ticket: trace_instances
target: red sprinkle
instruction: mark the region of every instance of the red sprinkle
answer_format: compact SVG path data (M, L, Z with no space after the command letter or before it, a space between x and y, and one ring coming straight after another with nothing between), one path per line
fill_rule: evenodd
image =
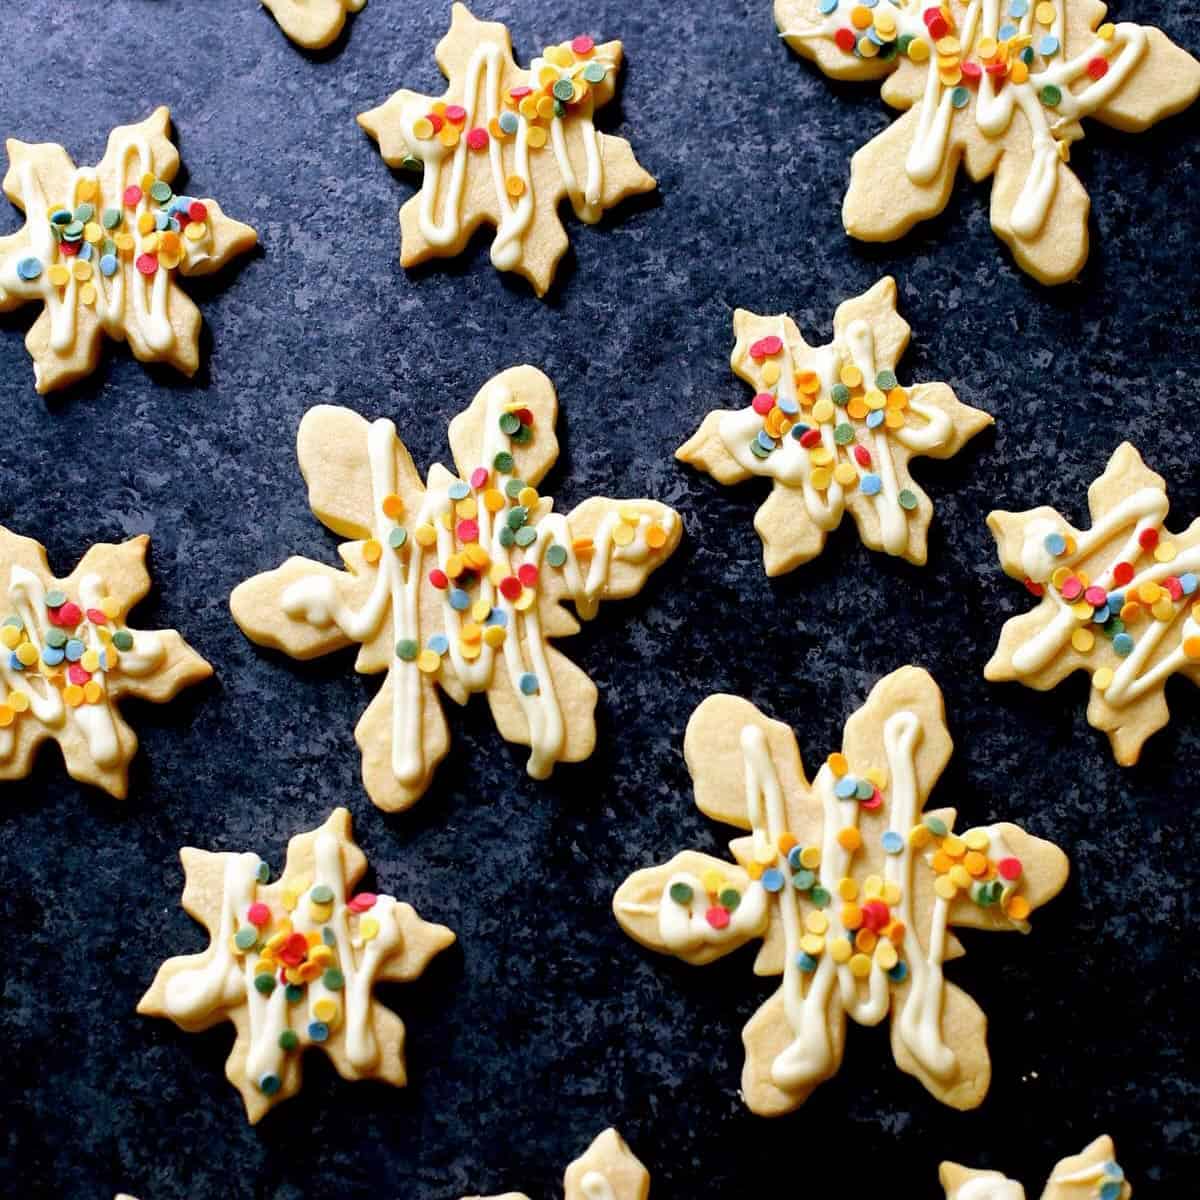
M821 442L821 435L818 429L813 428L806 431L800 438L800 443L804 448L809 448Z
M90 608L86 610L87 619L94 624L103 625L107 623L108 619L105 613L99 609Z
M960 70L963 77L970 83L978 83L982 77L982 70L981 65L973 61L968 61L960 64Z
M448 120L454 124L461 124L465 122L467 114L464 107L457 105L448 105L445 110L445 115Z
M854 448L854 456L859 465L865 467L869 467L872 461L870 453L866 446L857 443Z
M764 416L768 414L775 406L775 397L769 393L759 393L754 396L752 406L755 412Z
M1150 527L1145 529L1139 534L1138 539L1139 544L1144 550L1151 551L1158 545L1159 539L1159 534L1156 528Z
M1079 598L1083 591L1083 586L1080 580L1075 576L1070 576L1064 582L1061 589L1062 596L1069 601L1073 601Z
M150 276L154 275L158 267L158 262L155 256L147 253L143 253L138 256L136 260L136 266L139 272L146 276Z
M432 125L435 133L440 132L445 123L445 119L440 115L432 112L426 115Z
M287 939L279 951L279 958L289 966L298 966L306 958L309 947L307 939L303 933L293 933Z
M51 622L65 628L73 628L79 624L83 615L79 605L72 601L68 601L57 609L48 610Z
M936 41L949 33L949 25L939 8L926 9L922 17L930 34Z
M190 221L198 222L202 222L206 220L208 215L206 207L204 203L198 200L193 200L189 206L187 211L187 215Z
M470 479L471 487L477 490L483 489L488 483L490 478L490 474L487 468L479 467L472 472Z
M523 85L517 87L511 88L509 93L511 98L518 100L532 94L532 87Z
M1094 80L1099 80L1106 74L1109 68L1108 61L1104 58L1099 56L1089 60L1086 69L1089 76Z
M530 588L535 587L538 581L538 569L533 563L523 563L518 570L518 578L523 586Z
M576 54L581 56L589 54L594 48L595 43L592 37L585 35L581 35L574 38L571 43L572 51Z
M1045 588L1043 584L1035 581L1027 577L1024 581L1024 585L1028 592L1034 596L1040 598L1044 596L1045 592Z
M1022 864L1020 860L1014 857L1009 857L999 861L997 865L997 870L1001 876L1010 881L1018 879L1022 873Z
M1092 606L1097 608L1102 606L1107 601L1107 592L1103 588L1093 585L1085 589L1084 596L1085 600Z
M515 601L521 594L523 587L519 578L510 575L504 578L499 585L502 595L511 601Z
M63 241L59 246L59 250L66 256L72 257L78 254L82 243L75 242L75 243Z
M534 422L534 416L531 410L527 408L522 408L515 410L515 414L523 426L532 426Z
M434 568L429 573L428 577L430 582L435 588L444 589L448 586L449 581L447 576L444 571L439 568Z
M87 671L77 663L72 663L68 669L68 674L69 682L78 686L82 686L91 680L91 673Z
M1174 576L1170 576L1163 581L1163 585L1168 591L1174 601L1178 601L1183 598L1184 593L1182 585L1179 579Z
M888 905L881 900L875 899L866 902L862 907L863 922L865 926L873 932L878 932L887 925L890 919L890 913Z
M782 348L782 341L777 335L769 335L752 344L749 351L752 358L758 360L778 354Z
M261 902L255 902L250 905L247 912L247 918L250 923L256 927L260 928L265 926L269 923L271 914L268 906Z
M365 912L374 906L377 900L376 894L364 892L355 894L347 903L347 906L352 912L359 913Z
M466 140L469 147L474 150L479 151L486 149L489 143L489 135L486 129L479 127L474 127L468 132Z
M860 807L867 810L872 811L879 809L884 801L878 788L875 788L870 798L861 802Z
M988 74L997 78L1002 78L1006 76L1008 69L1007 65L1002 62L988 64L985 68Z
M1122 561L1117 563L1113 569L1114 580L1117 584L1122 585L1129 583L1132 579L1134 575L1134 568L1130 563Z
M730 920L730 915L727 909L719 906L715 906L708 909L706 913L706 918L711 927L719 930L727 927Z
M125 190L123 194L123 199L126 206L130 207L134 207L141 201L143 194L141 188L136 185L130 185Z
M853 31L848 28L842 28L837 30L834 36L835 43L846 53L852 53L857 45L856 37Z
M479 536L479 527L477 521L473 519L463 519L457 524L456 533L459 541L463 543L472 543L477 541Z

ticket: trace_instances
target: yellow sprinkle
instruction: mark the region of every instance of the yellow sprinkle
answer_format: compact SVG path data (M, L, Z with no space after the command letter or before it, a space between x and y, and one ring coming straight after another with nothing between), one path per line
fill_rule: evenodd
M334 1022L338 1016L339 1010L337 1003L332 998L323 997L315 1002L312 1007L313 1014L316 1019L328 1025Z
M98 194L98 184L95 179L86 178L79 180L76 191L77 196L80 201L86 202L90 202L95 200Z
M865 954L859 953L853 955L850 959L848 964L851 973L855 978L864 979L869 976L871 969L871 959Z
M0 644L2 644L8 649L12 650L17 648L21 641L22 636L21 631L11 626L0 627Z
M848 387L853 388L860 386L863 380L862 371L855 365L850 363L842 366L839 373L840 382Z
M526 185L523 179L516 175L509 175L506 180L505 187L509 196L515 198L522 196L526 189Z
M1007 905L1007 914L1013 921L1023 921L1028 918L1032 910L1030 903L1024 896L1014 895Z
M1095 636L1091 630L1083 627L1074 630L1071 637L1071 641L1074 648L1081 653L1087 653L1092 649L1095 643Z
M76 261L73 268L73 274L78 281L83 282L90 280L92 278L93 270L91 264L85 261Z
M155 230L155 218L150 212L144 212L138 217L137 224L138 232L142 234L149 234Z
M1171 542L1159 542L1154 551L1154 557L1157 562L1162 563L1172 562L1176 557L1178 552L1175 544Z
M830 944L830 952L831 956L836 963L843 964L849 960L852 954L852 949L850 944L843 938L837 938Z
M114 241L119 251L127 255L133 250L135 244L132 235L125 231L121 231L116 234ZM193 227L189 224L188 228L189 230Z
M1175 615L1175 611L1173 602L1168 594L1159 599L1152 607L1151 611L1154 617L1158 620L1164 622L1171 621Z
M155 182L157 182L157 177L151 172L146 172L141 176L140 183L140 187L143 192L148 192Z
M1111 684L1114 677L1114 673L1112 669L1108 667L1102 667L1095 672L1092 677L1092 684L1099 691L1104 692Z
M859 890L857 882L852 878L848 877L844 877L838 882L837 889L840 898L846 901L853 901L857 899Z
M826 467L817 467L811 472L810 481L813 487L819 491L824 491L829 488L833 480L832 472Z
M984 59L990 59L996 55L998 48L998 44L995 38L989 37L981 37L976 45L976 52L979 58Z
M858 473L856 468L848 462L841 462L834 468L833 475L835 481L845 488L855 486L858 480Z
M825 937L813 933L809 933L802 936L800 941L801 949L806 953L813 957L820 955L824 951L825 945Z
M498 648L504 643L506 636L506 629L501 626L496 625L486 627L483 634L483 640L485 644L493 648Z
M877 899L882 895L883 885L883 879L878 875L874 874L869 876L864 880L863 887L863 894L868 899Z
M948 877L953 884L959 888L965 889L970 887L972 882L972 877L966 867L961 864L955 864L948 873Z
M986 830L980 829L971 829L964 834L962 840L968 849L974 851L986 851L990 845L990 837Z
M810 933L821 935L827 932L829 925L828 919L821 911L814 911L809 913L805 920L805 926Z
M1110 22L1106 22L1097 29L1097 36L1104 40L1111 40L1115 32L1115 25Z
M881 790L886 788L888 781L888 775L886 769L879 767L871 767L865 773L865 777L876 787Z
M97 244L103 239L104 235L102 227L97 223L93 221L85 224L83 235L85 241L93 245Z
M382 555L382 547L380 542L373 538L367 540L363 545L363 559L369 564L373 564L378 563Z
M815 420L819 422L827 422L832 421L835 415L835 407L831 400L827 398L823 398L815 403L812 409L812 415Z
M800 858L802 866L807 869L814 870L820 865L821 857L821 850L817 847L806 847L802 850Z
M281 903L285 910L289 912L293 911L297 907L298 901L298 895L292 888L284 888L281 893Z
M414 122L412 129L413 135L419 140L428 140L433 137L434 129L432 122L427 117L422 117Z
M463 625L460 636L463 642L468 645L473 645L477 646L481 641L482 637L482 628L477 622L467 622Z
M961 70L958 66L947 68L941 68L938 72L939 81L946 87L953 87L960 83L963 77Z
M68 684L64 689L62 694L65 701L70 707L78 707L84 703L85 697L84 689L80 686L72 684Z
M427 548L435 544L437 537L436 531L432 525L426 524L422 524L415 529L414 534L415 539L419 545Z
M952 35L946 35L941 38L935 43L936 49L940 55L956 55L960 53L961 49L961 45L958 39Z
M323 904L314 901L310 901L309 906L309 915L311 919L319 923L325 923L331 918L333 907L331 903Z
M1043 25L1048 26L1052 25L1055 19L1056 13L1055 5L1047 0L1043 0L1043 2L1037 4L1035 11L1035 15L1037 22Z
M205 238L208 233L208 224L205 222L191 222L184 228L184 235L189 241L197 242Z
M931 54L929 43L919 38L915 38L909 45L907 53L910 60L917 64L927 61Z
M772 387L778 382L780 375L780 368L778 362L774 360L770 360L763 364L761 371L761 377L764 384L768 387Z
M1028 81L1029 77L1029 69L1027 64L1020 60L1012 64L1010 68L1009 77L1012 83L1017 84L1022 84Z
M38 661L38 652L35 646L29 641L25 641L18 646L15 652L18 660L22 665L27 667L32 666Z
M947 874L936 877L934 884L935 893L941 898L949 901L954 899L958 891L957 887Z
M451 579L456 579L461 576L466 566L463 555L455 553L447 557L444 569L447 576Z
M890 907L894 906L900 902L902 894L899 885L891 881L885 882L882 894L882 898Z
M371 940L376 937L379 931L379 926L378 921L375 917L367 915L362 917L359 924L359 935L362 941L366 942Z
M1072 612L1079 621L1086 622L1091 620L1094 614L1094 608L1085 600L1081 600L1069 606Z
M626 546L632 543L635 537L635 531L629 526L625 524L621 524L614 527L611 535L613 543L618 546Z
M309 960L322 965L326 965L334 961L334 953L332 948L322 943L313 947L309 953Z
M423 674L435 674L439 671L441 664L440 656L434 651L429 648L421 651L416 660L417 667Z
M724 883L724 877L720 872L711 868L705 871L701 877L701 882L706 891L712 894L718 893L721 889Z
M475 622L482 623L487 619L491 612L492 607L490 603L483 599L478 599L472 606L470 611L472 618Z
M30 703L28 695L21 691L15 690L10 692L7 698L7 705L14 713L21 713L28 710Z
M884 970L889 970L896 966L899 956L893 944L888 940L880 940L876 946L874 957L877 964Z
M90 680L83 686L84 700L86 704L98 704L103 695L103 688L96 680Z
M547 139L547 132L542 126L529 126L527 133L527 142L530 147L534 149L539 149L545 146Z

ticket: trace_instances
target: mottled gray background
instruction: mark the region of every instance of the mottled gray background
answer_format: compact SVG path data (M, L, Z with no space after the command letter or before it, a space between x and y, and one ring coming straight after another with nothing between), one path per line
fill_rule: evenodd
M112 348L91 380L48 402L36 396L22 337L33 311L0 320L0 518L44 543L63 574L91 542L150 532L156 589L136 615L141 626L177 626L216 666L217 678L169 706L125 705L142 741L126 804L72 783L49 748L30 781L0 786L0 1078L0 1189L10 1195L106 1200L120 1187L145 1199L330 1196L448 1200L476 1190L558 1195L562 1169L607 1123L617 1124L652 1170L658 1200L792 1194L939 1196L935 1164L946 1155L1023 1174L1035 1195L1055 1159L1109 1130L1140 1196L1192 1195L1199 1149L1195 945L1197 693L1178 679L1167 690L1176 717L1134 770L1121 770L1086 719L1081 675L1049 695L984 682L981 672L1004 618L1025 607L1024 592L999 572L984 514L1044 500L1085 521L1085 487L1125 436L1170 480L1177 527L1200 509L1197 463L1200 115L1183 115L1140 137L1091 127L1073 162L1094 200L1092 258L1078 283L1048 292L1017 271L987 225L987 188L961 180L946 213L897 244L867 248L844 237L838 212L852 150L890 121L874 87L832 84L777 41L768 3L481 3L479 13L509 22L520 59L578 31L624 39L630 62L606 127L626 135L661 185L661 200L626 205L593 229L568 220L573 247L547 303L491 268L482 237L460 259L407 275L399 269L396 213L413 184L389 172L352 118L402 85L440 92L432 51L448 20L448 4L371 0L331 52L301 54L252 0L6 6L0 131L97 159L111 127L170 104L191 190L259 228L263 250L214 279L188 284L206 319L201 373L191 383ZM989 1011L995 1076L986 1104L971 1115L945 1110L892 1064L885 1029L850 1029L845 1067L797 1113L771 1123L738 1102L742 1025L774 985L751 975L752 948L702 971L641 951L614 926L608 900L624 875L689 845L719 852L727 833L695 810L680 748L687 715L712 690L739 692L796 727L807 762L819 762L875 679L909 660L928 666L944 686L958 751L934 798L973 823L1012 817L1071 851L1075 875L1027 939L966 935L969 956L949 970ZM226 597L235 583L298 552L333 561L336 541L309 515L292 445L305 407L330 400L395 418L419 465L446 456L445 425L493 372L522 361L544 368L560 388L564 455L547 484L568 506L593 493L657 496L684 511L687 542L638 599L610 606L566 648L601 686L598 753L538 784L494 731L482 700L450 715L455 747L423 801L407 815L384 817L364 796L351 728L379 681L354 676L349 653L305 666L253 648L230 622ZM191 1036L132 1011L161 958L206 944L180 906L179 846L258 850L278 869L288 836L319 823L336 803L350 806L377 880L462 939L417 985L381 989L409 1025L409 1089L344 1083L313 1053L303 1092L251 1130L222 1069L231 1027ZM820 560L775 583L764 577L751 520L765 485L721 488L671 458L708 409L747 399L728 367L733 307L792 312L809 339L828 337L834 306L890 270L916 337L901 379L944 379L998 422L953 462L916 466L938 509L926 570L864 551L848 522ZM1163 24L1183 44L1200 49L1200 13L1158 0L1125 1L1116 15ZM4 201L0 232L20 225Z

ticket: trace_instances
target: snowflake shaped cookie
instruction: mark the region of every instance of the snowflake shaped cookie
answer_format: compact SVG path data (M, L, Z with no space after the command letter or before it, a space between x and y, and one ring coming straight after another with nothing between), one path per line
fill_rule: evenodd
M586 34L545 49L526 70L516 67L507 27L477 20L462 3L455 3L449 32L436 47L436 59L450 85L440 100L401 89L379 107L359 115L358 122L378 143L387 164L424 169L420 191L400 209L402 266L460 253L475 230L485 222L497 227L490 258L498 269L523 275L539 296L545 293L568 242L556 209L567 196L578 218L591 224L627 196L654 190L655 180L640 166L626 140L597 132L593 113L611 100L622 59L621 42L597 43Z
M1102 1135L1080 1154L1063 1160L1055 1168L1042 1195L1042 1200L1130 1200L1133 1190L1116 1160L1112 1139ZM1026 1193L1022 1185L996 1172L973 1170L951 1162L941 1164L939 1179L945 1191L945 1200L1025 1200Z
M568 1166L564 1179L564 1200L647 1200L650 1189L650 1175L615 1129L609 1128L596 1137L586 1152ZM464 1198L464 1200L530 1200L525 1194L509 1192L499 1196Z
M26 225L15 234L0 237L0 312L38 301L44 307L26 337L39 394L60 388L94 371L98 361L102 334L128 343L135 357L144 362L166 362L190 376L198 369L199 310L177 285L176 275L210 274L257 244L255 230L225 216L215 200L175 194L170 184L179 167L179 154L169 139L169 109L160 106L145 122L113 129L102 161L95 167L75 167L64 148L53 144L31 144L9 139L4 191L26 215Z
M901 386L894 370L909 341L910 326L896 312L896 281L886 276L867 292L838 306L834 321L834 340L824 347L809 347L788 315L765 317L740 309L734 313L735 346L730 365L757 393L744 409L712 411L675 457L703 469L724 485L763 475L773 481L772 491L755 517L768 576L780 575L817 556L848 510L866 546L924 564L933 504L907 473L910 459L919 455L948 459L993 420L987 413L960 403L946 383Z
M841 1066L848 1017L871 1026L891 1017L891 1044L896 1063L945 1104L965 1110L981 1104L991 1079L984 1014L972 998L944 979L943 965L963 952L950 927L1027 932L1029 915L1061 891L1069 870L1061 850L1007 822L954 833L955 810L922 811L952 751L940 690L927 672L907 666L882 679L846 725L842 750L830 755L811 782L806 778L793 732L740 698L719 694L704 701L688 721L684 750L701 811L718 821L750 831L729 844L735 864L687 849L664 865L635 872L615 893L614 910L619 923L639 944L704 966L754 939L763 939L754 973L783 976L782 985L746 1024L742 1093L751 1110L764 1117L792 1111Z
M243 1097L251 1124L301 1088L301 1054L314 1045L326 1053L343 1079L373 1078L401 1087L406 1083L403 1022L372 996L375 982L416 980L433 957L456 939L450 929L421 920L411 906L390 896L354 891L367 866L364 856L352 840L349 811L339 807L319 829L292 837L282 877L269 884L270 869L257 854L181 850L185 877L183 907L206 927L212 940L204 952L167 959L137 1009L142 1014L169 1018L185 1031L196 1032L228 1019L238 1031L225 1073Z
M137 736L120 715L117 702L127 697L166 703L186 686L211 676L212 668L174 630L138 631L127 626L127 614L150 590L150 578L144 562L150 539L143 535L121 544L93 545L68 578L55 578L42 544L0 528L0 672L0 779L19 779L30 773L37 748L46 740L58 742L69 775L122 799L127 792L129 764L137 750Z
M586 760L594 748L596 688L585 674L550 645L550 639L575 633L580 627L562 605L569 600L583 619L592 618L602 600L632 597L679 543L683 524L674 510L654 501L591 497L564 516L536 488L557 457L557 397L547 376L524 365L494 376L448 427L457 475L437 463L423 483L391 420L368 421L343 407L319 406L309 411L299 426L298 453L314 514L334 532L353 539L340 548L345 571L300 557L238 586L231 596L232 615L249 638L304 660L359 642L358 672L386 672L385 682L356 727L365 785L374 803L387 810L407 809L423 794L450 741L436 686L460 704L484 691L502 738L531 748L527 771L535 778L547 778L556 763Z
M1090 671L1092 685L1087 715L1090 725L1107 733L1117 761L1124 766L1137 762L1145 740L1170 719L1164 692L1168 677L1178 671L1200 686L1200 518L1179 534L1171 534L1164 525L1169 503L1163 478L1147 468L1135 447L1123 442L1088 491L1092 528L1078 531L1054 509L1045 506L1019 513L993 512L988 517L1004 572L1021 581L1040 602L1034 610L1007 621L984 675L992 681L1016 680L1038 690L1049 690L1077 669Z
M939 214L949 200L960 159L973 180L994 176L990 222L1022 268L1046 285L1074 278L1088 254L1088 194L1067 164L1070 145L1084 136L1082 120L1089 116L1118 129L1137 132L1191 104L1200 92L1200 64L1157 29L1127 22L1102 24L1107 6L1096 0L952 0L939 5L917 0L868 5L850 0L775 0L776 22L788 44L832 77L860 80L884 79L883 99L905 114L854 154L842 218L849 235L867 241L889 241L904 235L916 222Z
M348 13L361 11L367 0L261 0L262 5L270 11L287 37L300 46L314 50L325 48L335 41L343 29Z

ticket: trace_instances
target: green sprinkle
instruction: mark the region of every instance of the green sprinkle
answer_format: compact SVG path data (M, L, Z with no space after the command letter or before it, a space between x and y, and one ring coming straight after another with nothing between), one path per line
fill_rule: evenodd
M841 423L834 429L834 436L835 442L839 445L845 445L855 441L855 432L853 426L848 423Z
M65 226L63 232L65 237L69 240L77 240L82 236L84 224L76 218Z
M792 881L795 888L803 892L809 891L814 885L816 881L816 876L812 871L805 869L796 872L792 877Z
M151 185L150 192L151 197L159 204L164 204L171 199L172 191L171 186L164 181L160 180Z
M890 370L882 370L877 373L875 381L877 388L882 391L889 391L898 386L898 381L894 372Z
M327 904L333 901L334 897L333 891L328 885L318 884L311 889L310 896L311 900L319 904Z
M280 1034L278 1040L279 1047L285 1051L291 1051L297 1048L299 1044L299 1039L297 1035L293 1030L287 1029Z
M258 935L256 929L252 926L244 926L236 932L234 939L237 948L244 951L248 950L256 944Z
M757 458L765 460L770 455L771 451L761 445L756 438L749 443L749 447L751 451Z
M1112 617L1103 627L1104 634L1111 638L1126 631L1126 627L1125 623L1120 617Z
M914 35L908 34L902 34L896 42L897 49L900 54L907 54L909 48L914 39Z
M60 607L66 603L67 597L63 591L55 589L47 592L45 596L45 602L47 607L52 609Z
M76 221L81 222L85 224L93 220L95 213L95 209L93 205L89 203L82 203L75 209L74 216Z
M948 828L943 820L935 816L929 815L924 818L924 823L926 827L934 836L941 837L947 836Z
M841 383L836 383L831 390L831 397L834 403L838 405L845 405L851 399L851 393L849 387Z
M410 154L406 154L400 164L403 169L407 170L418 171L423 170L424 164L422 160Z
M493 461L493 467L502 474L508 474L514 469L514 460L512 454L501 450L495 457Z
M898 48L897 43L893 41L884 45L877 56L880 61L887 62L898 56Z
M951 93L951 100L952 106L956 109L962 109L966 107L970 100L970 92L967 87L961 85L954 88Z
M533 437L533 432L531 427L522 425L516 433L512 435L512 441L518 445L525 445L531 442Z
M112 638L113 644L117 650L123 652L131 650L134 644L134 640L132 634L127 630L120 630L114 634Z
M560 100L555 98L553 106L553 112L555 117L561 118L565 116L567 111L565 104Z
M102 215L102 224L105 229L112 230L118 227L122 221L122 216L121 209L110 207L105 209Z
M323 972L322 981L325 987L332 991L340 990L344 985L344 977L342 971L335 967L330 967Z
M23 628L23 623L21 617L12 614L3 621L4 626L15 628L19 630Z
M499 427L503 433L510 436L518 431L521 425L520 421L516 414L511 412L504 412L499 419Z
M286 988L286 999L289 1004L294 1004L299 1002L304 996L304 989L301 985L288 984Z
M324 944L332 948L337 946L337 941L336 936L328 926L322 927L322 939Z
M674 902L680 905L685 905L691 902L694 893L692 888L688 884L681 882L677 882L672 884L669 891L670 897Z
M585 67L583 73L583 78L588 82L593 84L602 82L606 76L606 69L600 62L589 62Z
M101 255L116 255L117 251L117 247L115 241L110 238L105 238L101 245Z
M916 509L918 505L918 500L915 494L909 489L902 489L899 493L898 498L898 502L904 510L909 511Z
M565 102L572 100L574 93L574 88L572 82L568 79L560 79L554 83L552 91L555 98Z
M499 540L502 547L507 548L511 548L515 542L515 538L514 531L506 525L499 530Z
M523 526L526 522L528 515L527 509L523 506L517 505L512 508L508 513L506 517L506 523L509 528L515 531Z
M1061 102L1062 94L1061 90L1058 86L1051 84L1047 84L1039 91L1039 98L1044 105L1052 108L1057 106Z
M266 973L262 973L255 976L254 985L257 991L264 995L268 995L272 994L276 986L276 981L273 974Z
M419 646L417 641L412 639L401 639L396 643L395 650L397 657L406 662L412 662L417 658L419 651Z
M398 550L404 546L407 540L407 530L401 526L397 526L391 530L388 537L388 541L391 548Z
M256 878L259 883L266 884L270 878L270 869L267 863L261 861L256 872Z
M514 539L517 545L524 548L529 546L535 541L537 536L536 531L532 526L526 525L515 532Z
M45 641L48 646L53 649L60 649L64 647L68 639L66 633L61 629L55 628L49 630L45 636Z
M567 559L567 550L562 546L557 544L553 544L547 549L546 556L546 560L548 564L554 567L562 567L565 563Z
M741 902L741 895L735 888L726 888L719 893L718 899L721 905L730 911L735 910Z
M505 492L508 497L512 499L517 499L520 493L526 486L525 482L518 478L512 478L505 483Z
M831 902L832 898L830 893L823 887L816 885L811 889L809 898L815 906L822 909L828 906Z

